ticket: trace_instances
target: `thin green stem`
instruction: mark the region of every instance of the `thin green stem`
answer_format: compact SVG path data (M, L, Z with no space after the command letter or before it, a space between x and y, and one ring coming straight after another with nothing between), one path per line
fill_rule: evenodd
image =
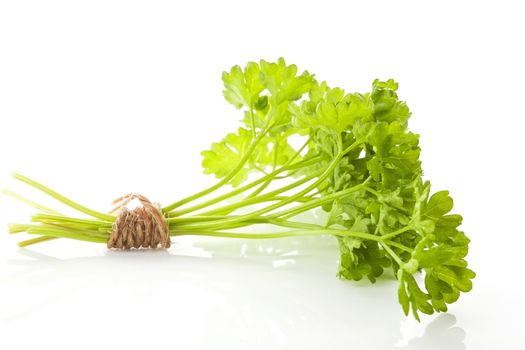
M361 143L356 141L344 150L340 151L337 156L333 159L328 168L324 170L318 179L304 189L292 196L264 208L257 210L245 215L238 217L224 219L217 222L197 224L195 225L208 229L218 229L226 227L229 225L237 223L272 211L296 200L294 198L302 197L324 181L333 171L342 157L348 152L360 144ZM208 212L202 214L204 215L212 215L218 212L210 211ZM258 199L256 196L253 200ZM291 187L295 188L296 186Z
M306 176L288 185L276 190L267 193L258 197L248 198L241 201L213 209L199 214L204 215L213 215L220 214L229 213L240 208L248 206L253 204L265 202L269 199L274 197L279 194L295 188L317 177L321 173L316 171L316 173Z
M167 213L167 217L175 217L185 215L221 202L227 199L235 196L245 192L250 189L262 183L263 183L269 179L273 179L277 175L285 171L294 169L300 167L311 165L317 161L317 157L311 158L286 166L281 167L273 172L239 188L204 202L190 207L175 211Z
M43 242L60 238L61 237L45 236L41 236L39 237L22 241L18 243L18 246L21 247L26 247L30 245L39 243Z
M214 185L210 187L169 205L163 208L163 212L169 212L176 208L209 194L215 191L221 187L229 182L238 172L242 168L252 155L252 153L262 139L271 128L272 127L266 126L260 133L250 146L235 168L234 168L220 181Z
M166 221L170 224L180 224L198 222L211 221L218 220L226 218L226 216L202 216L197 216L183 217L179 217L167 218Z
M6 195L11 197L29 206L46 213L54 215L61 215L60 213L54 210L33 201L14 192L5 189L1 191ZM22 247L41 242L49 240L56 239L56 237L43 236L37 238L26 240L18 243L19 246Z
M377 197L380 197L381 196L380 193L373 189L369 187L365 188L365 190L373 194Z
M379 242L381 245L393 259L397 262L400 267L402 267L404 263L399 257L384 241L384 236L380 238Z
M340 191L331 194L326 196L311 200L301 205L296 206L292 208L286 209L273 214L268 215L269 218L275 218L279 217L284 218L288 218L299 214L305 211L318 207L323 204L332 201L336 199L343 198L348 195L352 193L360 190L369 180L368 178L366 181L359 185Z
M229 227L231 229L260 224L265 224L291 228L310 229L314 230L321 229L325 229L325 227L320 225L297 222L281 219L272 219L265 217L255 217L238 223ZM198 219L201 217L191 218L175 218L179 220L169 222L170 230L174 230L191 231L194 227L193 223L198 222L218 220L225 218L231 217L233 216L216 216L214 217L202 217L202 221ZM173 220L172 218L167 220Z
M73 233L73 232L56 229L45 227L34 227L25 232L29 234L40 234L53 237L60 238L67 238L85 241L91 242L102 243L106 243L108 239L107 237L92 236Z
M251 126L252 138L255 139L256 137L255 122L255 118L253 110L253 105L251 105L250 108L250 112Z
M357 232L345 230L329 229L324 229L314 230L308 229L306 230L296 230L271 233L242 233L218 231L190 231L184 232L178 231L169 233L173 236L194 235L201 236L222 237L229 238L265 239L280 238L295 236L309 236L332 235L352 237L359 238L367 240L380 241L380 238L374 235L362 232Z
M255 197L267 188L271 183L274 178L269 177L257 190L250 194L247 198L250 198ZM310 141L309 137L306 141L295 153L283 166L284 167L285 167L292 163L301 153L307 146ZM274 154L274 170L277 162L276 157L276 151Z
M299 229L314 230L325 229L325 227L320 225L306 223L298 222L282 219L266 219L266 223L282 227L293 228Z
M56 238L67 238L85 241L103 243L107 242L109 235L106 233L84 229L71 228L58 225L45 224L35 225L31 225L11 224L9 232L12 233L25 232L29 234L36 234L45 235L45 236L20 242L19 246L25 246Z
M265 190L270 184L271 184L272 180L270 177L269 179L265 181L265 182L249 195L245 198L251 198L255 197Z
M309 195L307 196L300 197L295 199L295 202L304 203L308 202L314 199L316 199ZM289 197L286 196L273 196L275 197L268 198L265 200L263 201L280 201L285 199Z
M60 215L58 212L42 205L26 198L16 193L6 189L3 189L2 192L6 195L11 197L36 209L49 214Z
M404 251L411 253L413 252L413 249L409 248L402 244L394 241L388 240L383 239L383 242L389 245L397 248ZM382 236L381 238L383 238Z
M104 222L93 220L84 219L68 217L59 215L36 214L32 216L31 220L32 222L51 223L74 223L81 224L87 226L92 226L104 228L109 228L108 229L112 227L112 223Z
M412 227L411 225L407 225L407 226L387 234L381 236L384 240L389 239L394 237L400 234L410 230L412 229Z
M67 205L72 208L89 215L105 221L112 222L115 220L115 216L110 215L98 212L83 206L65 197L45 186L22 175L14 173L13 176L14 178L31 186L43 192L57 200Z
M95 230L87 228L79 227L73 227L56 224L41 224L37 225L28 225L27 233L36 229L44 229L59 230L73 234L97 237L103 238L107 240L109 237L109 231L103 231Z
M29 227L31 227L32 226L28 224L24 224L10 223L8 226L8 233L13 234L15 233L26 232Z
M382 199L382 194L377 191L369 187L366 187L365 190L370 193L374 194L381 202ZM408 214L410 213L407 209L401 206L395 206L390 204L390 206L394 207L396 209L403 212L403 213Z

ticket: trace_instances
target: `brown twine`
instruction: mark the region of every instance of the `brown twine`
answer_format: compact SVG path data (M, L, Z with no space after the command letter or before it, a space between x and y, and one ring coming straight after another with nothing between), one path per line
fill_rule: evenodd
M107 243L108 248L124 249L139 248L150 248L154 249L161 248L169 248L171 244L168 227L162 212L159 206L152 203L147 197L134 193L130 193L114 200L112 204L117 205L110 213L118 212L117 218L112 227L110 237ZM140 200L141 206L130 210L126 206L135 199Z

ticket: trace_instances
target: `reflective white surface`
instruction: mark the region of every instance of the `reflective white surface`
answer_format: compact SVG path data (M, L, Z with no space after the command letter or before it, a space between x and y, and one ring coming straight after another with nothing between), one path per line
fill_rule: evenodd
M259 241L180 238L165 252L111 252L100 246L82 242L54 241L20 250L15 244L26 236L4 234L7 222L26 222L33 210L0 195L0 349L227 349L475 349L525 349L524 214L524 96L525 66L523 9L519 1L378 1L287 0L155 1L94 0L88 1L0 1L0 188L6 187L61 211L63 207L8 178L11 171L21 172L96 210L108 211L112 200L133 190L165 205L210 185L214 178L202 175L200 152L238 128L242 113L223 101L220 73L235 64L280 57L347 91L367 92L375 78L398 80L399 94L411 107L410 129L421 135L423 168L435 191L449 189L455 201L454 212L464 216L463 229L472 240L467 261L477 274L472 292L462 295L446 314L424 317L421 324L403 316L397 301L395 280L387 277L374 285L337 280L338 247L332 237Z
M397 347L404 349L465 349L466 332L452 313L426 318L420 326L403 316L396 300L396 282L391 278L383 279L376 284L344 282L335 277L338 251L335 240L329 237L299 239L282 239L271 242L238 240L222 241L215 239L182 239L168 251L117 252L69 242L54 242L45 247L12 251L2 270L2 287L0 304L3 340L10 340L20 349L42 342L49 343L60 349L73 345L77 348L107 347L130 343L135 346L164 347L168 344L173 348L196 349L272 349L279 348L314 349L346 349L352 346L362 349L387 349ZM62 257L45 253L50 250L63 252Z

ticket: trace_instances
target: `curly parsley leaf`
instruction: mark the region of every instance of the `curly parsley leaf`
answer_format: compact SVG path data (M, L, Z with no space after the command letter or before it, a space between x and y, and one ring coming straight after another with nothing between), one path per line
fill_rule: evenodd
M212 144L211 149L201 152L203 159L202 164L205 174L213 174L218 178L224 178L234 169L235 169L244 157L248 155L248 160L241 168L237 170L234 177L230 180L230 184L235 187L239 185L246 180L251 172L260 172L264 173L269 168L273 169L286 163L291 159L298 161L303 158L299 155L297 155L295 149L288 144L287 140L279 135L273 137L269 136L265 136L260 140L255 148L250 148L254 139L251 132L243 128L239 128L237 133L230 133L220 142Z
M290 111L290 105L307 93L316 83L314 77L306 71L298 75L297 65L288 65L282 58L274 63L261 60L260 63L250 62L243 69L237 65L227 72L223 72L224 92L225 99L237 108L244 110L244 120L245 128L240 128L237 133L230 133L222 141L212 144L211 149L201 152L203 159L202 165L206 174L213 174L218 178L229 178L230 185L237 186L245 180L251 172L265 173L285 164L292 158L295 162L303 159L289 143L288 138L293 134L301 135L305 134L304 128L298 128L291 123L292 115Z
M430 185L422 181L419 141L419 136L409 131L407 122L411 114L405 103L399 100L397 94L398 84L392 80L384 81L375 80L371 92L366 94L345 94L343 90L336 88L331 89L323 82L312 89L307 100L291 107L295 125L299 127L310 127L310 134L314 144L310 152L318 156L327 165L338 153L338 141L345 148L355 143L356 147L345 154L334 171L319 187L325 195L336 193L368 181L367 186L335 201L324 204L323 209L329 213L326 227L343 226L350 231L358 231L385 238L380 242L342 236L338 237L341 257L337 275L344 279L359 280L366 276L372 283L383 273L385 268L392 267L400 283L398 297L406 314L410 311L419 319L418 311L429 315L435 311L447 311L447 305L458 299L459 293L469 291L472 285L471 280L475 275L467 266L464 258L467 254L469 239L456 228L461 222L460 215L447 215L454 205L447 191L438 192L429 198ZM424 283L421 287L414 274L419 271L424 272Z

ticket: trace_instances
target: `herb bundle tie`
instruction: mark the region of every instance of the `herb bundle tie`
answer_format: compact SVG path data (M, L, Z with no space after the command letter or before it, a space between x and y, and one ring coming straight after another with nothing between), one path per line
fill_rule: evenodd
M162 249L170 247L170 243L169 230L163 214L159 205L152 203L149 199L142 195L135 193L131 193L116 199L112 204L117 205L110 213L118 213L117 218L112 226L109 239L106 247L120 249L143 248ZM130 210L127 206L135 199L139 201L140 205Z

